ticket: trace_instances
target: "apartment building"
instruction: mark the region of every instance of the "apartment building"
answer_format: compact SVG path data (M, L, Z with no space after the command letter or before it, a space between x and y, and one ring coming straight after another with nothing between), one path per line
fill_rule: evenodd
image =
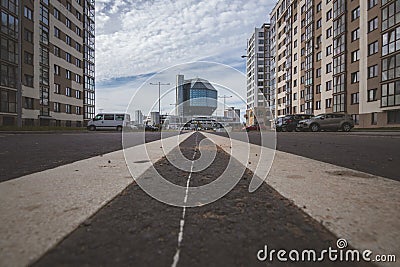
M85 120L91 119L94 115L94 1L90 0L26 1L6 0L1 2L1 63L0 126L72 126L79 127L84 125Z
M271 25L269 24L263 24L260 28L256 28L248 40L247 47L246 63L247 95L246 124L251 125L258 123L267 123L266 120L267 111L269 111L274 103L275 94L270 86L271 74L271 31L270 33Z
M274 109L276 117L288 114L304 113L317 115L323 113L347 113L352 115L358 127L366 128L383 127L400 127L400 1L390 0L279 0L270 15L270 49L271 57L269 90L275 92L275 105L269 105ZM248 104L251 108L253 103L248 97ZM248 65L247 75L252 67Z

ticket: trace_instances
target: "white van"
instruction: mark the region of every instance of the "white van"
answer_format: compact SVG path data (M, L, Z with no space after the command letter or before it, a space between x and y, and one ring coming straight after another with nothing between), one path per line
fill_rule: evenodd
M89 121L87 126L88 130L93 131L97 129L108 129L113 130L122 131L122 128L128 126L130 122L130 116L129 114L117 113L100 113L102 114L97 114L93 119Z

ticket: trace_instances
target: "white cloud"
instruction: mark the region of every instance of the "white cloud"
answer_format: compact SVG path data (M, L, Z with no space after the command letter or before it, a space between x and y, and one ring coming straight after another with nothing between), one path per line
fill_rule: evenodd
M147 77L136 77L142 74L154 73L177 64L199 60L213 61L226 64L241 69L245 67L245 61L239 57L245 53L246 41L252 33L255 27L260 27L266 20L276 0L261 1L251 0L247 1L235 0L228 1L218 0L197 1L193 0L115 0L96 0L96 77L97 83L96 104L97 112L100 108L105 111L125 111L130 99ZM190 65L180 71L188 78L196 76L207 79L214 83L221 84L234 90L243 99L246 95L245 77L232 71L217 71L212 74L206 70ZM145 112L149 112L152 102L156 101L158 94L156 88L149 87L142 96L143 100L153 99L154 101L139 101L137 109L141 109ZM175 87L175 77L177 73L172 71L157 75L157 79L165 80ZM226 101L245 109L244 103L239 99L232 98ZM169 109L168 105L174 101L173 92L170 97L162 101L165 105L163 109ZM220 89L222 95L229 92ZM122 77L129 77L124 79L117 80Z
M268 14L275 1L245 1L233 0L229 1L217 0L200 1L192 0L180 0L172 1L160 0L148 1L96 0L96 7L96 77L99 81L116 77L129 76L157 71L166 67L180 63L200 59L217 57L221 54L229 54L233 61L243 53L246 45L246 40L250 35L254 27L258 27L267 20ZM231 58L224 58L228 63Z

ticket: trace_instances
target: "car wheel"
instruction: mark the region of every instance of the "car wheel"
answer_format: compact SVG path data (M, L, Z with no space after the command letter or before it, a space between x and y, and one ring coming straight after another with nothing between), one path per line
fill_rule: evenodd
M276 128L276 132L282 132L282 128Z
M93 125L89 126L89 128L90 131L95 131L96 129L97 128Z
M311 125L310 128L312 132L319 132L320 130L320 126L317 124L315 123Z
M116 130L119 132L122 131L122 126L117 126Z
M342 126L342 130L345 132L350 132L351 128L351 125L348 123L344 123Z

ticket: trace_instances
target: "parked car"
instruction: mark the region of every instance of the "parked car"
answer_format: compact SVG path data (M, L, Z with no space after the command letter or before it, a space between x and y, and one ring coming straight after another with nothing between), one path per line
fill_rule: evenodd
M297 125L299 122L300 121L312 118L313 116L314 115L306 114L296 114L294 115L285 115L287 116L281 118L277 118L276 122L275 123L275 128L277 132L286 131L291 132L297 130Z
M130 115L128 114L116 113L101 113L96 115L93 119L88 122L87 126L88 130L93 131L94 131L98 129L104 129L122 131L122 129L130 124Z
M159 131L159 128L155 126L151 125L146 125L145 127L145 131Z
M309 119L300 121L297 126L297 129L301 131L308 131L317 132L321 130L341 130L345 132L349 132L354 127L354 123L353 119L350 115L346 114L326 113L328 114L323 114L313 117Z
M258 125L250 125L252 126L248 126L244 127L244 130L248 132L253 131L260 131L260 126Z

